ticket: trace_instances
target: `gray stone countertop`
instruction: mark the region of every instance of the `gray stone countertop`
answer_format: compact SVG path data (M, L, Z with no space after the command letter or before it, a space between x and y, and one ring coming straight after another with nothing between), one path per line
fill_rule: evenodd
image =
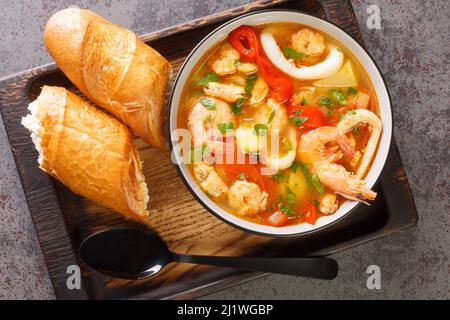
M341 271L337 278L330 282L274 275L243 284L212 294L204 299L290 299L431 298L450 299L449 277L450 271L450 204L449 199L450 155L449 132L450 114L449 77L450 9L446 1L351 0L368 48L384 74L393 99L395 127L395 135L411 186L419 215L419 224L415 227L351 249L333 256L340 262ZM208 1L182 0L147 1L143 0L75 1L60 0L6 1L2 0L0 15L0 77L52 61L41 42L46 21L51 14L70 5L76 5L93 10L106 18L142 34L226 9L244 3L236 0ZM2 121L0 123L0 299L53 299L54 294L20 183ZM366 270L369 265L378 265L381 269L381 290L369 290L366 286ZM369 29L366 25L368 7L374 3L381 9L381 30Z

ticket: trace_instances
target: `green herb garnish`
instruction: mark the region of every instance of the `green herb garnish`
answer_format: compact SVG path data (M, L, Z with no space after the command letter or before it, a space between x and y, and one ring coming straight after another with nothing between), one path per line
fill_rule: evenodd
M328 97L324 96L319 96L318 99L318 104L322 106L330 107L332 104L331 100Z
M304 174L308 189L311 194L313 191L313 185L311 179L311 177L308 170L309 165L301 163L300 162L300 167L302 170L303 174Z
M234 66L239 67L237 66L241 66L244 64L239 61L241 60L235 60L234 62Z
M267 121L267 126L269 126L273 120L273 119L275 115L275 111L273 110L272 110L269 117Z
M283 137L282 142L286 151L288 151L288 152L292 150L292 146L290 142L289 143L288 139L284 138Z
M353 135L358 136L360 133L359 127L356 126L352 128L352 131Z
M355 115L357 113L353 110L347 110L346 113L346 115L351 116L351 115Z
M255 75L250 75L252 76L247 77L245 81L245 85L244 89L247 94L247 95L251 95L251 93L255 84L256 80L257 80L257 76Z
M232 130L234 126L233 127L233 122L228 122L230 123L220 123L217 125L219 130L223 136L224 135L227 133L227 132Z
M317 174L315 174L311 177L311 181L313 185L319 194L320 195L322 195L324 193L324 189L323 185L320 180Z
M329 91L329 94L331 98L333 101L342 105L348 105L348 103L345 99L347 98L347 94L345 93L340 89L333 89Z
M283 173L280 171L279 171L271 177L273 181L279 182L283 181L285 177Z
M238 174L237 178L240 180L245 180L246 178L246 177L245 173L242 173Z
M347 91L348 94L356 95L358 92L359 91L353 88L354 87L349 87Z
M198 80L197 84L201 86L205 86L206 85L210 82L220 82L220 76L215 73L207 73L199 80Z
M296 160L294 160L294 161L290 167L289 169L293 172L297 172L295 171L300 167L301 163L300 161Z
M312 203L316 208L319 207L319 203L320 204L318 200L317 199L313 199Z
M301 103L299 103L303 106L306 105L306 101L305 97L302 97Z
M295 203L296 197L295 193L290 189L288 185L286 185L286 190L285 188L286 195L286 199L284 200L281 196L279 199L280 204L279 205L280 211L281 211L288 215L292 215L294 214L293 207Z
M304 124L309 118L307 117L301 117L291 116L290 119L295 126L300 126Z
M331 100L328 97L324 96L319 96L318 99L318 104L327 108L327 114L328 116L332 116L334 114L334 110L333 109Z
M243 97L238 99L237 100L231 107L231 109L232 113L236 115L240 115L242 113L242 109L245 103L245 98Z
M216 110L216 104L214 99L210 98L202 98L201 97L200 102L206 109L211 110Z
M289 58L297 60L297 59L301 59L305 57L308 57L308 55L302 52L297 51L291 48L286 46L282 50L285 56Z
M190 150L190 153L191 163L197 163L203 161L203 158L205 154L209 153L209 150L207 146L202 146L200 147L196 147Z
M267 134L267 126L265 124L257 123L259 124L255 124L253 128L253 133L257 136L263 136Z

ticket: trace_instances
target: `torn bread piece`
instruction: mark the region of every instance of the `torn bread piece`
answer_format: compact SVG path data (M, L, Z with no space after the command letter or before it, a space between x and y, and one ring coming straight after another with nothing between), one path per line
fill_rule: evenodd
M137 149L133 141L133 135L127 127L111 116L97 109L63 87L44 86L41 93L35 101L29 104L30 114L22 118L22 123L31 133L31 137L39 154L38 162L40 168L61 182L74 192L122 214L127 217L141 221L147 220L149 214L147 204L149 199L147 186L141 168L141 163Z

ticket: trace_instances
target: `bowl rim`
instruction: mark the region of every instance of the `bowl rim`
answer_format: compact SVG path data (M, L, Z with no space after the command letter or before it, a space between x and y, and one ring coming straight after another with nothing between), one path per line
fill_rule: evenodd
M168 105L166 118L168 131L169 152L172 156L174 146L172 142L171 125L171 113L174 96L181 75L192 57L208 39L216 34L216 33L230 24L250 16L271 12L275 13L279 12L281 13L286 12L303 14L320 20L337 28L350 38L369 58L380 76L382 83L387 95L391 117L391 132L389 136L386 156L380 166L380 170L378 175L374 181L373 186L377 185L380 179L388 158L394 132L394 121L391 96L385 79L378 65L372 56L367 50L364 45L359 42L345 30L335 23L311 13L300 10L290 9L264 9L251 12L240 15L221 24L205 36L191 51L184 61L177 74L170 91L170 95L166 105ZM291 233L279 234L264 232L246 228L225 218L203 201L187 180L178 163L173 161L173 163L184 184L196 200L210 213L217 218L229 225L242 231L261 236L276 238L295 238L304 236L319 232L334 225L348 217L353 212L363 204L360 201L340 217L322 226L309 230ZM371 81L373 81L371 75L366 71ZM376 152L379 152L380 144ZM178 90L183 90L183 86Z

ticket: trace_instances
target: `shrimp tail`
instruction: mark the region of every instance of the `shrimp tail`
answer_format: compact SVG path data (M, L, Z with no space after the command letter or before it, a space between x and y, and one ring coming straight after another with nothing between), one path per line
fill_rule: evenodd
M344 197L350 200L357 201L365 204L366 205L370 206L370 204L364 200L364 199L359 196L351 196L353 195L346 194L339 192L335 192L335 193Z

